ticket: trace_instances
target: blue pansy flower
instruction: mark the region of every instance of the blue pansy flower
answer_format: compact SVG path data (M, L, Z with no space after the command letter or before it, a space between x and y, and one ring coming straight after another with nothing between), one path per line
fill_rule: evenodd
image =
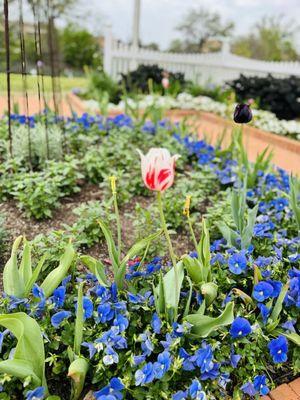
M262 302L269 298L273 295L273 286L269 283L265 281L261 281L255 285L253 291L253 296L257 301Z
M110 380L110 384L106 386L100 390L93 393L96 400L119 400L123 399L123 396L121 392L125 387L120 379L115 377Z
M129 325L129 322L127 318L121 314L117 314L115 320L114 318L113 325L117 327L118 327L120 333L126 330Z
M233 338L237 338L244 337L251 333L252 330L249 321L246 319L241 317L237 317L233 322L230 329L230 333L232 337Z
M229 270L234 274L239 275L246 271L247 267L247 259L245 255L245 252L239 252L241 253L236 253L231 256L228 260L228 262Z
M164 375L170 368L172 359L170 353L167 351L165 351L158 355L157 362L155 362L153 367L155 376L157 379L161 379Z
M136 355L138 356L133 356L133 365L137 366L138 365L145 361L146 357L146 355Z
M65 299L66 291L66 286L60 286L54 290L53 295L52 297L51 295L51 299L55 306L55 307L59 308L63 307Z
M141 345L142 350L144 355L148 356L153 352L154 348L153 344L150 338L149 332L145 332L147 333L140 334L139 337L142 342Z
M188 395L188 391L182 391L182 390L177 392L172 396L172 400L186 400Z
M260 310L260 311L262 318L264 324L266 324L271 311L271 308L269 308L265 305L262 303L258 303L257 305Z
M87 348L88 348L89 352L89 358L92 359L96 353L97 351L97 350L93 343L88 342L84 342L80 345Z
M37 389L31 390L26 393L26 400L42 400L44 399L46 394L45 392L45 388L43 387L38 387Z
M268 345L269 351L271 356L272 356L274 363L281 363L287 361L288 343L287 339L282 335L279 336L279 337L270 341Z
M98 315L97 322L104 323L105 323L112 320L114 317L115 313L110 303L103 303L105 304L100 304L97 309Z
M59 312L58 312L51 317L51 325L52 323L53 327L58 328L62 322L66 319L67 319L72 315L70 311L66 311L64 310Z
M110 346L108 346L105 350L106 355L103 358L103 363L104 365L108 365L117 364L119 361L119 357L115 350Z
M241 388L242 392L249 395L251 397L255 396L257 393L256 388L255 390L254 386L252 382L248 382L241 386Z
M154 333L159 334L161 332L162 322L157 313L154 313L152 317L151 324L152 330L153 328Z
M83 304L84 316L84 320L85 320L92 317L94 308L93 307L93 303L91 299L90 298L85 296L84 298L83 296Z
M4 339L6 335L10 332L7 328L6 330L5 330L2 332L0 332L0 353L2 352L2 348Z
M194 370L195 368L195 357L190 355L184 348L180 348L179 351L179 357L184 360L183 361L182 366L183 370L188 371Z
M155 376L153 365L151 362L148 362L143 368L136 371L135 376L135 385L137 386L146 384L151 382L154 380Z
M194 359L196 364L200 369L201 373L203 373L212 369L213 367L213 354L212 347L209 345L204 346L206 347L197 350L195 354Z
M268 394L269 393L269 389L266 383L266 379L267 379L265 375L256 375L253 382L254 387L257 392L258 393L263 396Z
M191 384L189 388L189 393L191 398L193 399L202 400L206 400L206 395L202 388L201 384L198 379L194 379Z

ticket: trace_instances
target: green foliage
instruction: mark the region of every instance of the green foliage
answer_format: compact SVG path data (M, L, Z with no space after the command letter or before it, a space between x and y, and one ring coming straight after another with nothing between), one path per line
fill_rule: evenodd
M290 187L290 193L288 197L289 199L290 206L293 212L299 232L300 230L300 181L297 177L290 176L290 181L289 179Z
M42 337L42 333L38 324L35 320L24 313L20 312L19 313L5 314L0 315L0 324L11 331L18 341L14 354L12 359L4 360L0 362L0 371L18 378L23 379L29 376L31 377L35 385L39 386L42 385L47 388L45 373L45 357L44 346Z
M32 163L35 167L45 163L47 159L61 160L62 156L62 133L60 127L52 124L47 127L43 123L38 123L33 127L31 127L29 132L27 125L21 125L13 127L12 136L12 146L13 156L16 158L20 158L25 160L28 162L30 158Z
M265 17L251 28L251 33L241 37L237 38L233 44L233 51L234 53L245 57L270 61L288 61L297 60L297 51L294 40L294 35L298 28L295 24L295 21L286 21L281 14L281 16L277 16Z
M88 87L87 92L89 97L101 102L104 96L108 94L108 100L113 103L118 103L121 98L121 89L117 82L116 82L108 75L101 69L97 68L99 69L93 70L85 69L86 74L88 81Z
M197 313L186 316L185 320L193 325L191 333L191 336L195 338L203 338L208 336L217 329L221 328L221 327L229 325L233 322L234 318L233 310L234 310L234 302L229 302L226 306L224 310L219 316L215 318L204 315L201 313Z
M161 83L164 75L164 70L156 65L139 65L137 69L126 74L122 74L120 85L125 89L127 93L133 92L134 93L151 93L152 89L155 92L162 92L162 85ZM176 95L178 92L183 90L186 84L186 82L184 78L184 74L180 73L173 73L168 73L170 85L170 91Z
M247 207L246 196L247 189L246 186L246 179L243 186L238 191L232 190L230 194L231 208L231 212L234 223L234 230L229 227L224 221L219 221L219 229L223 236L226 240L229 246L234 246L239 247L239 246L243 249L247 249L251 242L253 234L253 230L257 214L258 209L258 205L251 209ZM240 246L238 241L240 238Z
M3 273L3 284L6 294L12 296L19 298L23 298L29 295L34 285L38 279L46 258L46 254L42 257L34 270L32 269L31 252L31 244L24 238L24 243L20 265L18 268L18 260L17 256L20 245L24 237L19 236L15 241L12 248L11 256L5 266ZM65 276L69 268L74 257L74 249L70 243L66 248L64 254L61 259L58 267L52 270L41 285L41 287L44 291L45 296L49 297Z
M48 218L52 216L52 210L58 207L60 198L77 192L80 190L76 183L82 176L78 168L78 161L71 157L59 162L49 161L47 162L43 171L39 172L21 172L14 175L14 180L9 173L6 178L2 183L4 187L4 193L13 197L18 201L21 208L25 209L27 215L35 217L37 219Z
M86 66L97 66L101 63L101 59L99 45L97 39L88 31L75 26L74 24L70 24L65 27L60 36L61 45L61 49L63 54L64 61L67 66L75 69L82 70Z
M287 78L278 78L271 75L264 77L255 76L247 77L242 75L237 79L227 83L234 90L238 102L246 102L249 98L258 99L260 108L272 112L280 119L290 120L300 117L300 104L297 99L300 97L300 78L295 76L291 76Z

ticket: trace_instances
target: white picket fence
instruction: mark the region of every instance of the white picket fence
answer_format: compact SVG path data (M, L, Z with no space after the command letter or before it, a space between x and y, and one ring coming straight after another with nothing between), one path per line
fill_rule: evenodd
M148 50L125 44L115 40L112 34L111 27L106 30L104 50L104 68L107 73L115 79L120 78L120 74L136 69L138 65L145 64L149 65L156 64L168 71L173 72L180 72L184 73L186 79L190 80L196 83L205 84L209 82L216 84L221 84L229 80L235 79L242 73L249 76L264 76L270 73L275 76L280 77L287 77L291 75L300 76L300 62L269 62L250 59L234 55L230 52L228 43L224 41L222 51L216 53L198 54L191 54L173 53Z

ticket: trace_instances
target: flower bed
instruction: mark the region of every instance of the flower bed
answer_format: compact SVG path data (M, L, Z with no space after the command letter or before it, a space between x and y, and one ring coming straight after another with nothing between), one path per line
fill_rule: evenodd
M79 399L91 390L97 400L162 398L169 399L219 399L230 395L233 399L254 398L263 395L282 381L283 375L289 380L300 371L299 309L300 305L299 228L298 182L279 169L273 169L267 157L260 157L254 165L248 161L240 135L235 136L230 146L222 150L188 134L187 128L171 125L165 121L155 123L134 121L124 115L106 119L85 115L75 120L67 120L64 131L66 144L71 154L65 161L43 161L37 148L35 171L30 171L26 165L26 152L22 152L22 161L7 160L2 164L0 180L2 200L13 198L33 218L55 217L55 209L64 197L84 189L82 181L101 186L101 201L88 205L74 225L39 237L30 242L20 236L15 242L3 275L4 295L1 299L0 323L5 329L1 334L0 382L2 399L44 399L51 393L50 399ZM149 148L166 147L172 155L179 154L174 185L174 161L166 150L147 153ZM89 254L89 247L100 240L101 246L95 258ZM136 147L142 150L142 180Z
M231 118L235 105L222 103L205 96L200 96L194 97L187 93L181 93L175 98L166 96L150 95L144 96L138 101L131 99L126 99L132 109L138 107L141 109L145 109L152 106L161 107L167 109L190 109L211 112L226 118ZM297 140L300 140L300 122L296 120L280 120L272 112L255 109L253 110L254 118L252 124L257 128L277 134L290 137ZM124 101L121 101L118 105L109 104L109 110L112 111L122 112L126 109L126 105ZM94 110L94 111L99 109L99 105L97 101L90 100L83 102L87 109Z

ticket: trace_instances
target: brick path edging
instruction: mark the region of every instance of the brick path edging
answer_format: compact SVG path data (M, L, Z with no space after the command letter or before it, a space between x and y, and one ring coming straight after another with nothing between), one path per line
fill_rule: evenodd
M297 379L288 384L283 384L279 386L268 394L268 396L265 396L261 397L261 400L300 400L300 378Z

